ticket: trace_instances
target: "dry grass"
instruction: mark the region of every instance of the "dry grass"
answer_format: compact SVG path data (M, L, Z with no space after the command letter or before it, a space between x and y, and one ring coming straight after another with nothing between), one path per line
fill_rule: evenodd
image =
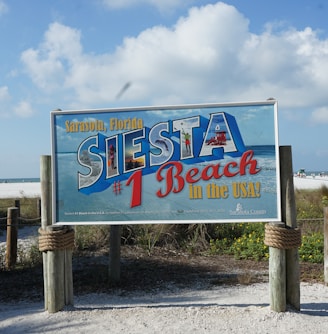
M23 197L18 200L19 201L20 209L20 217L27 219L32 219L40 217L40 213L39 198L25 198ZM17 205L16 201L18 201L15 199L0 199L0 217L6 217L8 208L13 207Z

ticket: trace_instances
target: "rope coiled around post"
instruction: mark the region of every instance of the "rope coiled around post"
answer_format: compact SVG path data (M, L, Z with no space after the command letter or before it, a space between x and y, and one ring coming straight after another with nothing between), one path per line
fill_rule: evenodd
M73 229L64 228L59 230L45 230L41 228L39 230L39 250L42 252L60 250L70 249L74 249L74 240L75 234Z
M275 226L272 224L265 224L265 237L264 242L267 246L276 248L281 249L294 249L300 247L302 243L301 232L300 228L290 228Z

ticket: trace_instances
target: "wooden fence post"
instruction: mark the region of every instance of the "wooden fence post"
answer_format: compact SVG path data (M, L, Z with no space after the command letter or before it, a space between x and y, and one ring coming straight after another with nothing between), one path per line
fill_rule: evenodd
M15 204L14 205L17 209L18 207L18 214L17 212L18 216L19 219L20 215L20 199L15 199Z
M109 281L114 284L119 282L120 278L120 260L121 238L121 226L119 225L111 225L110 228L110 242L109 263Z
M45 309L50 313L54 313L59 311L66 305L73 305L73 289L72 266L72 251L64 249L65 250L49 250L43 252L44 291L44 295ZM43 231L51 232L66 228L63 226L52 226L52 193L51 170L51 156L41 156L40 167L41 197L41 225Z
M17 258L17 235L18 213L18 208L16 207L10 207L7 211L7 228L6 249L6 267L7 269L11 269L16 264Z
M70 248L65 250L64 267L65 265L64 274L64 286L65 292L64 290L65 299L64 301L65 305L74 305L74 301L73 280L73 264L72 260L73 252Z
M273 311L280 312L286 312L286 253L285 249L281 249L273 247L269 247L269 274L270 296L270 306ZM269 223L276 227L285 228L285 223Z
M281 214L283 223L274 224L275 227L281 228L294 233L289 233L291 240L289 245L279 245L282 247L270 247L269 272L271 299L271 307L274 311L281 312L285 312L287 304L300 311L300 277L299 262L298 247L300 240L300 235L298 230L294 230L297 228L296 215L296 207L293 180L292 157L290 146L279 146L280 164L280 181L281 203ZM295 237L295 231L297 237L293 239L291 236Z
M51 203L51 190L52 192L51 183L51 156L41 156L40 163L40 173L41 195L41 228L46 231L47 226L51 225L52 220ZM45 310L49 309L48 308L48 260L47 253L43 251L43 266L44 288L44 300Z
M64 272L64 250L53 250L51 251L47 251L47 270L48 284L47 288L48 296L48 300L47 309L49 313L54 313L62 310L65 305L65 295ZM55 226L48 226L46 231L52 231L61 230L62 226L57 227Z
M281 207L282 221L285 222L286 226L292 228L297 228L296 213L296 206L294 190L293 176L292 157L291 146L280 146L280 157L281 201L282 202ZM286 249L286 299L287 303L297 310L300 310L300 279L299 256L298 248Z
M41 199L40 197L37 201L37 209L38 217L41 217Z
M324 281L327 286L328 284L328 207L325 207L324 210Z

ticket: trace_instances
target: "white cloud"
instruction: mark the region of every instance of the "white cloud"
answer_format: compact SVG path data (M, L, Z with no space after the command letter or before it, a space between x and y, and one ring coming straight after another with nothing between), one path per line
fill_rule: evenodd
M26 101L22 101L15 105L13 103L14 98L10 95L9 90L7 86L4 86L0 87L0 118L10 118L14 116L12 115L15 115L21 118L26 118L31 117L35 113L30 103Z
M5 2L5 1L0 0L0 16L8 12L9 8Z
M52 23L46 32L44 37L44 41L37 50L31 48L22 52L21 59L25 65L28 73L36 85L43 89L50 91L51 90L60 88L63 84L68 73L68 69L78 61L81 55L80 32L76 30L58 23Z
M326 106L318 108L311 113L311 117L314 122L317 123L321 124L324 123L328 123L328 106Z
M15 114L19 116L19 117L26 118L31 117L34 113L34 111L30 103L26 101L21 101L18 105L13 108Z
M6 118L10 116L9 104L11 99L11 98L8 87L6 86L0 86L0 118Z
M22 55L22 59L30 76L37 86L52 93L61 90L70 94L70 99L80 106L87 107L103 106L114 101L119 91L128 82L132 82L131 86L122 96L125 102L145 101L158 104L263 100L273 95L284 107L301 109L314 104L319 107L328 104L326 90L328 83L328 41L319 38L316 32L309 28L300 31L293 29L276 31L270 27L260 35L249 32L249 21L232 6L220 3L192 8L186 17L181 17L173 27L157 26L146 30L135 37L126 38L115 52L106 54L87 54L83 52L80 31L58 23L52 24L44 36L44 40L37 49L26 50Z
M181 6L184 5L184 6L191 2L195 2L194 1L186 0L103 0L103 3L107 8L112 9L118 9L134 7L146 4L149 5L153 6L156 8L160 11L167 11Z
M0 100L1 102L8 99L9 97L10 99L10 96L9 91L7 86L4 86L0 87Z

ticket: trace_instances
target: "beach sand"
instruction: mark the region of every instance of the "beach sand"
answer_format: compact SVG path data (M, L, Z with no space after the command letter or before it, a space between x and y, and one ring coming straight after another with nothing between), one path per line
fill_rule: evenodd
M75 296L75 307L67 307L62 311L52 314L44 310L42 302L32 303L24 302L7 305L0 305L0 332L9 334L30 333L95 333L99 334L112 333L173 334L184 333L210 334L225 333L265 333L269 334L286 333L300 334L307 333L313 333L320 334L327 333L328 323L328 287L318 284L301 284L301 312L290 311L278 313L270 310L269 301L269 287L268 283L245 286L225 286L217 287L207 290L181 290L140 294L131 293L122 295L118 292L114 294L89 294L82 296Z
M317 176L313 177L312 176L308 176L306 177L295 177L293 178L294 186L295 189L318 189L324 186L328 187L328 177L321 177Z
M27 197L29 198L40 197L41 193L41 187L40 182L35 182L13 183L8 183L2 182L4 183L0 183L0 198L20 198Z

